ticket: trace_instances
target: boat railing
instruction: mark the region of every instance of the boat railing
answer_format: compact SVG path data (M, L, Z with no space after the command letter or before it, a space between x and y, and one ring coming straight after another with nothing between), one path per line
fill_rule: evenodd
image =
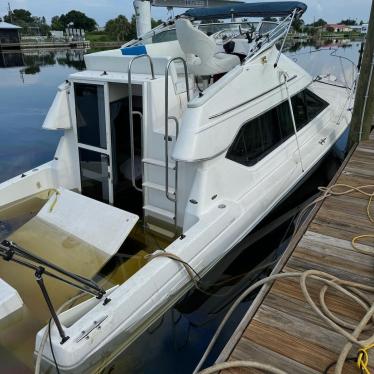
M132 71L133 63L137 60L144 58L148 59L149 64L152 77L152 79L155 79L154 69L154 65L151 57L147 53L142 55L136 56L129 61L128 72L128 89L129 111L129 116L130 138L130 146L131 168L131 179L133 187L138 191L141 192L144 190L136 185L135 168L135 148L134 141L135 143L134 136L134 115L138 115L141 120L141 125L143 128L143 116L141 112L133 110L133 100L132 77ZM143 175L143 167L142 169L142 177Z
M244 63L256 57L260 53L269 48L279 41L279 40L283 38L282 46L280 50L281 52L282 50L288 34L292 25L293 21L297 15L297 10L295 9L293 13L289 15L283 20L278 24L279 25L267 33L263 35L259 35L256 45L250 52L246 58L243 62ZM277 57L276 65L278 63L281 53Z
M174 169L175 173L174 194L170 194L169 183L169 120L173 120L175 122L176 130L176 135L175 139L179 138L178 137L179 131L179 123L178 119L174 116L169 116L169 75L171 64L177 61L182 62L184 70L185 80L185 85L187 97L187 102L191 101L190 100L189 79L188 75L187 64L184 58L180 57L174 57L168 61L167 65L165 69L165 135L164 139L165 143L165 192L166 198L174 203L174 221L176 229L177 227L177 200L178 192L177 194L178 186L178 163L176 160Z

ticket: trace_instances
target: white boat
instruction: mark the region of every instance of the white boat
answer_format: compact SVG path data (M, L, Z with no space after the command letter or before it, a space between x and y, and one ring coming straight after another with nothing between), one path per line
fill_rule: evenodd
M53 160L0 185L0 208L46 190L70 190L75 196L92 198L139 216L148 229L171 239L164 251L181 259L202 276L208 272L301 182L338 140L349 126L354 90L343 87L326 78L314 78L281 52L275 44L283 44L294 19L305 13L306 5L299 2L236 4L231 6L188 10L185 14L163 24L142 37L126 44L120 49L85 55L86 70L72 74L60 88L43 126L51 131L60 129L64 131ZM194 285L183 264L170 258L155 257L124 282L107 292L109 303L97 298L90 299L60 314L59 319L66 338L61 342L61 332L53 325L49 336L56 361L61 371L86 371L116 355L112 342L117 342L121 350L130 344L157 318ZM234 17L260 17L264 16L284 17L281 22L235 22ZM54 364L51 347L46 343L41 354L44 362ZM36 335L35 354L39 353L46 327ZM209 19L232 19L226 23L204 24Z

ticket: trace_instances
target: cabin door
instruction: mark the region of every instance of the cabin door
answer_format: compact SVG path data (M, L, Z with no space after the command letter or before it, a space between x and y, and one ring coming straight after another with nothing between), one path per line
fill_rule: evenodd
M113 194L111 148L111 141L109 111L108 88L107 83L99 84L74 83L75 106L76 120L76 128L80 168L81 186L81 192L84 195L103 202L113 204Z

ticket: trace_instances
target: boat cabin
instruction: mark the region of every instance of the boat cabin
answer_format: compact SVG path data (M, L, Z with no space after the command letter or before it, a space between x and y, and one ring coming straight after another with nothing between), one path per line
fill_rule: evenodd
M204 23L204 19L232 17L226 8L220 10L190 10L173 21L166 22L142 37L126 44L120 49L85 55L86 70L71 75L68 82L59 88L60 101L69 107L54 106L69 114L70 120L56 121L58 114L47 117L44 127L48 129L73 129L74 135L71 139L74 143L70 156L76 160L74 169L69 171L72 185L85 195L139 215L149 224L174 233L182 231L193 178L198 168L198 163L178 162L184 157L173 157L179 148L189 147L187 138L178 148L177 140L181 126L188 126L188 108L202 107L209 99L217 94L229 80L241 73L244 65L272 47L288 28L290 19L304 10L303 5L290 13L290 7L284 10L288 16L281 23L267 22L246 22ZM246 4L238 4L234 9L238 16L245 14L255 15L259 12ZM278 53L273 51L274 59Z

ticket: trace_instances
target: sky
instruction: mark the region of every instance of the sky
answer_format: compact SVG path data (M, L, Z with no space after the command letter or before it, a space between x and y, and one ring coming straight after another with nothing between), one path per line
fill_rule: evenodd
M9 1L12 9L16 9L20 8L27 9L35 16L45 16L48 21L55 15L60 15L73 9L81 11L85 13L90 17L94 18L100 26L104 26L107 20L114 18L121 13L130 18L133 13L133 9L132 0L0 0L0 17L7 13L8 1ZM309 6L304 18L307 24L316 19L323 18L329 23L335 23L343 19L351 18L366 21L369 19L371 0L303 0ZM167 15L167 11L163 8L152 8L152 14L153 18L160 19L166 19ZM177 9L174 14L181 13Z

